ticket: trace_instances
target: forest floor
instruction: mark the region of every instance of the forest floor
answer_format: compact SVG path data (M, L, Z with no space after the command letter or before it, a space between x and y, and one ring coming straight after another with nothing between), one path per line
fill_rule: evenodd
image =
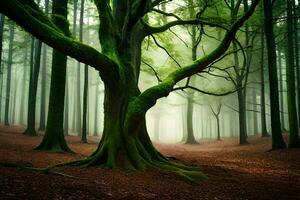
M249 137L249 145L238 146L238 138L209 142L198 145L156 145L159 150L165 154L176 158L180 162L187 164L198 165L209 178L209 181L202 181L193 184L174 174L164 171L151 170L141 173L130 173L123 170L111 170L92 167L87 168L77 167L63 167L52 170L74 176L73 178L38 172L26 169L5 167L0 167L0 199L58 199L76 199L135 200L153 199L170 200L194 200L198 199L217 200L237 199L244 200L261 199L284 200L300 200L300 149L289 149L274 151L269 151L271 143L271 138L262 138L258 136ZM24 129L20 127L10 127L0 126L0 162L19 163L31 163L36 167L43 167L55 163L81 158L88 155L95 149L97 144L95 138L91 138L88 144L81 143L78 137L67 136L67 141L70 146L77 154L44 152L31 150L40 143L42 136L34 137L25 136L21 134Z

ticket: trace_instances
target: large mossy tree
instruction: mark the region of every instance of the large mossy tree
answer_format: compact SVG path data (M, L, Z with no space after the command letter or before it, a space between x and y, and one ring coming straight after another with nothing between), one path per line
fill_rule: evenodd
M68 37L41 11L33 0L12 0L8 1L0 1L0 11L36 37L50 46L98 70L105 87L104 102L104 128L102 138L95 152L90 156L82 160L70 162L74 165L81 165L90 166L94 165L112 168L119 166L134 170L144 170L149 167L168 169L191 180L205 176L199 171L170 161L153 146L147 133L145 116L147 111L156 104L157 99L168 96L175 88L178 82L202 71L226 52L234 38L236 33L246 20L252 15L258 2L255 0L247 13L237 20L228 28L224 37L220 43L212 52L188 65L173 71L160 83L141 92L138 87L141 61L141 45L145 37L149 35L166 31L170 28L179 25L206 25L220 27L220 23L214 23L213 20L200 18L183 20L178 18L159 27L154 27L146 23L143 19L146 14L151 12L153 8L162 3L166 3L170 1L158 0L134 0L130 1L118 0L94 0L99 14L99 38L101 46L101 52L72 38Z

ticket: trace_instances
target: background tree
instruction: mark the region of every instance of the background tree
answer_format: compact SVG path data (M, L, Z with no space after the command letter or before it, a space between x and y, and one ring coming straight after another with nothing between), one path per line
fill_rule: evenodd
M276 61L276 48L273 29L273 21L272 4L271 0L263 0L264 4L264 26L265 30L264 30L266 38L267 54L268 63L269 79L270 94L271 114L271 118L272 140L272 149L278 149L285 148L286 146L281 133L281 127L279 107L278 86L277 66Z
M65 93L66 71L67 56L59 51L57 50L53 50L52 63L51 83L50 90L50 94L48 114L47 125L45 134L41 143L36 149L39 150L48 150L58 152L71 152L65 141L64 137L63 126L63 118ZM52 20L55 25L64 33L66 37L70 36L69 27L67 20L67 10L68 0L54 0L52 7Z
M295 76L295 68L294 45L294 25L293 21L296 19L293 19L293 6L294 2L291 0L286 0L287 14L287 45L286 68L287 90L287 99L289 123L289 147L291 148L300 147L300 142L298 132L298 122L297 118L296 99Z

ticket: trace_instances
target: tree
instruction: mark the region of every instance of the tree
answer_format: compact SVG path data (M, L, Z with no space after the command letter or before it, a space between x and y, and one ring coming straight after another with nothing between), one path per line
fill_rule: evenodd
M2 58L3 42L4 23L4 19L5 17L4 15L0 13L0 113L1 113L2 103L2 99L3 99L2 95L3 81L3 69ZM1 121L1 114L0 115L0 123Z
M215 111L213 107L214 106L210 106L210 108L217 122L217 140L221 140L220 127L220 120L219 115L221 111L222 105L222 103L219 103L217 106L217 110Z
M47 60L47 49L46 45L42 45L42 53L43 55L41 73L41 95L40 114L40 119L39 130L43 131L45 130L46 122L45 124L46 116L46 86L47 72L46 68ZM49 0L45 0L45 14L48 15L49 9Z
M12 66L13 48L13 44L15 32L15 25L16 24L13 23L9 24L9 49L8 56L7 73L6 90L5 107L5 116L4 121L5 125L9 125L9 115L10 103L11 79Z
M42 141L40 145L35 149L40 150L48 150L58 152L71 152L70 148L68 147L64 138L63 125L63 121L64 103L66 75L66 70L67 56L59 51L57 50L53 50L52 61L51 83L50 88L50 93L48 115L46 131ZM65 36L70 36L69 27L67 21L67 8L68 0L54 0L52 7L52 20L55 25L63 32Z
M88 95L88 65L85 64L84 67L84 82L83 101L83 108L82 113L83 111L82 121L81 140L82 142L87 143L87 113ZM83 27L84 9L84 0L81 0L80 17L80 37L79 37L82 42L83 39ZM77 94L80 98L80 93L78 93ZM79 73L78 73L79 75L81 74ZM80 68L79 66L78 68Z
M261 93L260 98L261 116L261 131L262 137L268 137L269 135L267 131L266 124L266 113L265 104L266 106L265 99L265 83L264 62L264 55L265 49L264 51L265 43L265 35L262 27L261 40L261 50L260 67L260 82L261 80L260 89Z
M142 20L143 16L150 12L153 7L164 2L160 0L148 1L112 1L94 1L98 9L100 22L99 35L101 46L101 53L93 48L78 41L68 37L44 15L33 1L10 0L12 1L0 1L0 11L15 21L25 29L52 47L98 70L105 87L104 104L104 126L103 135L96 151L90 156L81 160L74 161L67 164L88 166L95 165L111 168L121 165L133 170L144 170L149 167L164 168L174 172L193 181L197 178L206 178L201 172L192 167L188 167L171 162L153 147L147 132L145 114L154 105L158 99L166 96L176 88L176 83L194 74L200 72L226 52L237 31L255 10L258 0L254 1L249 11L236 21L228 30L219 45L210 53L187 66L174 70L159 84L151 87L142 92L138 89L138 82L140 73L141 53L141 45L144 38L152 34L163 32L176 25L193 24L200 23L214 25L212 22L201 19L175 20L156 28Z
M286 67L287 91L287 103L288 107L289 129L289 142L288 146L291 148L300 147L300 142L298 134L298 122L297 118L296 99L295 77L295 65L294 48L293 25L294 27L293 20L293 1L291 0L286 0L287 12L287 46Z
M276 61L276 49L274 36L273 29L273 21L272 4L272 0L263 0L264 6L264 29L267 47L268 71L269 69L269 83L270 91L271 117L272 139L272 149L278 149L285 148L286 146L281 133L281 127L279 107L278 86L277 66Z

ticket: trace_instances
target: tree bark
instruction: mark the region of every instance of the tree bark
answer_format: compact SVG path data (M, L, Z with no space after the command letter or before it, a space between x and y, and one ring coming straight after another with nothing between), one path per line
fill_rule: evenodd
M287 12L287 46L286 67L287 91L287 103L288 107L289 129L289 142L288 144L289 148L299 148L300 146L300 142L298 132L297 107L296 109L296 98L295 77L295 63L293 39L293 28L294 24L293 23L293 1L291 0L286 0Z
M5 17L4 15L0 13L0 121L1 123L2 116L1 112L3 99L2 93L3 89L3 68L2 59L3 43L3 39L4 25L4 21Z
M281 127L279 107L278 86L277 66L276 63L276 49L274 36L273 29L273 21L272 4L271 0L264 0L264 24L266 40L268 60L269 78L270 93L271 115L272 140L272 149L281 149L287 147L283 139L281 132Z
M279 47L278 49L278 58L279 74L279 91L280 105L280 109L281 123L282 129L280 129L284 132L286 131L285 126L285 120L284 111L285 113L284 106L284 93L283 82L283 76L282 72L283 68L282 64L281 51Z
M14 23L10 23L12 24L9 24L9 49L8 56L7 73L6 90L5 107L5 112L4 123L5 125L9 125L10 122L9 117L10 102L11 90L11 80L12 66L13 48L13 44L15 32L15 27Z
M52 63L51 83L50 88L50 93L48 115L46 131L42 141L40 145L35 149L40 150L48 150L56 152L71 152L70 148L68 147L64 138L63 125L64 114L63 116L64 108L65 85L66 79L66 74L67 56L56 50L53 50ZM52 11L53 15L52 17L54 22L66 35L70 36L69 27L67 21L67 8L68 0L53 0Z
M266 124L266 120L265 97L265 87L264 62L264 56L265 40L264 42L265 35L263 30L262 29L261 38L261 52L260 69L260 79L261 83L260 86L261 91L260 98L261 116L261 131L262 137L269 137L269 135L267 131Z
M46 118L46 89L47 69L47 48L45 44L43 44L42 47L42 54L43 56L41 68L41 88L40 86L41 91L41 95L40 112L40 117L39 130L41 131L45 131L46 123L45 124ZM45 0L45 14L48 15L49 11L49 0Z

